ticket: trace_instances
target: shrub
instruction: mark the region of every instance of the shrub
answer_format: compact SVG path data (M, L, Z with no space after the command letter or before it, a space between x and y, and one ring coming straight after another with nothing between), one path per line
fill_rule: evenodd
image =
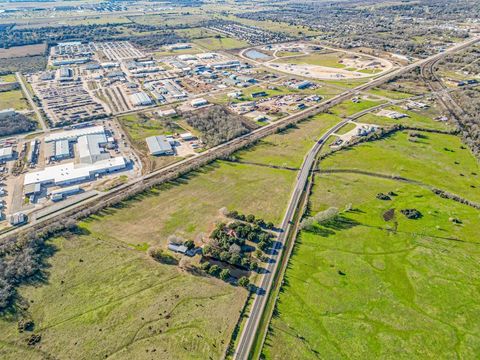
M242 276L244 277L242 277L238 280L238 284L243 287L247 288L250 283L250 281L248 277Z
M220 273L220 278L225 281L229 279L230 277L230 270L228 269L223 269Z

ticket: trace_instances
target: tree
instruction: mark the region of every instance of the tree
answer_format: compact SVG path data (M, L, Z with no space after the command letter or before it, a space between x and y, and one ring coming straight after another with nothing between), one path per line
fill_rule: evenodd
M246 221L250 223L253 223L255 220L255 216L252 214L250 214L246 216Z
M252 261L250 264L250 270L252 271L256 271L258 268L258 263L256 261Z
M272 229L274 228L274 224L273 222L270 222L266 223L265 227L268 229Z
M210 263L207 261L205 262L203 262L200 266L202 270L207 271L208 271L210 267Z
M220 254L220 260L225 262L229 262L231 258L231 256L229 252L227 251L222 251Z
M184 242L184 246L186 246L188 250L192 250L195 246L195 244L193 240L188 240Z
M238 280L238 284L243 287L247 288L250 283L250 281L248 277L244 276L242 277Z
M210 275L215 276L217 276L219 274L220 270L219 266L217 265L212 265L208 271Z
M220 273L220 278L225 281L229 279L230 277L230 270L228 269L223 269Z

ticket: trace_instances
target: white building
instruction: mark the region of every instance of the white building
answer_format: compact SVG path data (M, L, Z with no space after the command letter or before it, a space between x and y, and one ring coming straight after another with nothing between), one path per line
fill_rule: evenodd
M0 161L7 161L12 159L13 157L13 148L11 147L3 147L5 148L0 148Z
M191 106L196 107L198 107L203 106L208 104L208 101L206 99L200 98L199 99L195 99L191 101Z
M164 136L154 136L146 138L146 142L149 149L151 155L173 155L174 153L173 149L170 143L166 137Z
M130 95L130 99L132 103L133 106L147 106L152 104L153 103L151 98L144 92L138 92Z
M166 110L162 110L158 111L159 116L165 117L168 116L172 116L176 115L176 110L174 109L164 109Z
M54 154L55 159L59 160L67 158L71 157L70 156L70 152L69 141L67 140L59 140L54 143L55 149L55 156Z
M127 164L124 158L120 156L98 161L93 164L74 164L74 162L48 167L41 171L29 173L26 174L24 180L24 185L35 184L50 184L62 186L92 179L101 174L109 173L126 168Z
M110 158L110 154L107 152L105 152L103 147L107 144L107 139L104 133L102 134L97 134L82 136L78 138L77 147L79 157L81 163L94 164L92 163Z
M195 139L194 135L192 133L188 132L186 133L180 134L180 138L185 141L187 141Z
M81 136L96 134L104 134L104 126L95 126L91 127L87 127L78 129L59 132L50 134L44 138L46 143L54 141L64 140L75 141Z

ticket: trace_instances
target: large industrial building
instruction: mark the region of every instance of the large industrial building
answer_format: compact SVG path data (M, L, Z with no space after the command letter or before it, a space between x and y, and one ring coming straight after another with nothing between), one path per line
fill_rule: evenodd
M105 131L103 126L95 126L91 127L86 127L78 129L59 132L51 134L45 137L45 142L49 142L63 140L76 141L79 137L88 135L99 134L104 134Z
M151 155L173 155L174 151L170 143L165 136L154 136L146 138L146 142L149 149Z
M41 171L29 173L25 174L24 186L31 184L52 185L63 186L93 179L97 176L102 174L109 173L126 168L127 164L123 157L119 156L95 162L94 164L75 164L72 162L64 164L48 167Z
M131 95L130 94L130 99L132 103L133 106L144 106L151 105L152 103L152 101L150 97L144 92L138 92Z
M107 139L104 133L102 134L94 134L90 135L82 136L78 138L77 147L80 160L81 163L85 163L92 164L98 161L104 160L109 158L110 154L104 150L104 147L107 143Z

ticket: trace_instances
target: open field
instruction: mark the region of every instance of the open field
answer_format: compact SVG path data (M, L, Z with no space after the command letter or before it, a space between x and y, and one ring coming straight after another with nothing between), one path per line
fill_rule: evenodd
M29 45L7 48L9 49L0 48L0 58L8 58L21 57L39 55L43 55L46 49L46 44L36 44L34 45Z
M15 74L10 74L8 75L0 76L0 82L16 82L17 80Z
M207 50L213 51L216 50L224 50L242 48L247 47L248 43L242 40L238 40L233 38L225 37L222 36L221 38L212 37L208 38L202 38L193 40L193 43Z
M29 109L28 103L23 94L21 90L10 90L12 91L0 92L0 99L1 109L9 108L13 108L16 110L24 110Z
M335 68L345 68L344 64L340 63L343 53L337 52L329 52L327 53L316 53L300 56L293 56L283 59L277 60L277 62L295 64L306 64L322 66L330 67Z
M301 166L305 155L323 133L341 121L341 118L330 114L320 114L311 119L299 123L296 128L288 129L280 133L268 137L258 142L256 146L237 153L237 157L242 161L251 162L267 165L271 165L298 168Z
M321 164L321 169L363 169L388 175L398 175L410 179L420 181L426 184L451 192L475 202L480 202L480 166L475 158L456 136L431 133L421 133L426 137L415 142L410 142L408 132L401 132L380 141L361 144L326 158Z
M408 98L414 95L411 94L398 91L394 91L378 88L373 88L375 89L371 89L366 93L370 94L385 97L390 99L397 100Z
M330 109L331 112L336 115L342 117L347 117L354 114L370 108L374 107L386 102L384 101L376 101L370 100L360 99L360 101L356 103L351 100L348 100L335 106Z
M219 209L226 207L246 214L251 213L278 224L282 217L296 173L291 171L274 169L250 165L218 161L157 190L123 203L123 208L106 210L107 215L95 216L88 224L88 229L99 238L113 237L127 244L165 245L168 235L177 234L192 239L210 231L219 217Z
M49 277L47 282L22 289L21 293L29 302L28 314L35 323L35 332L42 335L41 343L36 346L27 346L25 340L29 333L18 333L16 318L0 319L0 358L5 359L44 359L49 357L77 359L96 359L108 357L114 359L151 359L155 354L165 359L189 358L196 353L196 358L221 357L246 296L246 291L212 278L193 275L180 270L175 266L163 265L153 261L142 251L129 248L112 236L97 238L86 231L86 235L54 239L51 244L55 254L49 261Z
M279 302L263 352L267 359L292 358L312 359L369 358L426 359L474 358L480 350L480 339L478 335L479 293L477 284L480 279L480 271L477 266L480 256L476 226L480 220L478 210L437 196L422 188L393 181L349 174L317 176L311 201L313 212L333 206L342 209L351 202L354 210L341 213L340 219L323 226L317 226L314 232L302 231L289 265ZM413 207L419 209L424 216L417 220L407 220L398 210ZM397 209L397 230L391 231L394 227L393 221L385 222L381 214L392 208ZM389 191L398 193L391 202L376 199L376 193ZM463 224L457 225L448 220L452 215L462 219Z
M358 119L358 121L368 123L380 125L386 125L401 124L412 127L418 127L426 129L439 130L453 130L453 126L446 122L442 122L434 120L432 114L435 110L434 109L428 110L424 110L408 111L396 106L387 106L385 109L407 114L409 117L398 119L392 119L385 116L379 116L375 114L375 112L367 114Z
M293 56L283 59L277 60L276 62L292 64L306 64L322 66L342 69L346 67L345 65L340 62L344 54L340 52L330 52L326 53L316 53L300 56Z

